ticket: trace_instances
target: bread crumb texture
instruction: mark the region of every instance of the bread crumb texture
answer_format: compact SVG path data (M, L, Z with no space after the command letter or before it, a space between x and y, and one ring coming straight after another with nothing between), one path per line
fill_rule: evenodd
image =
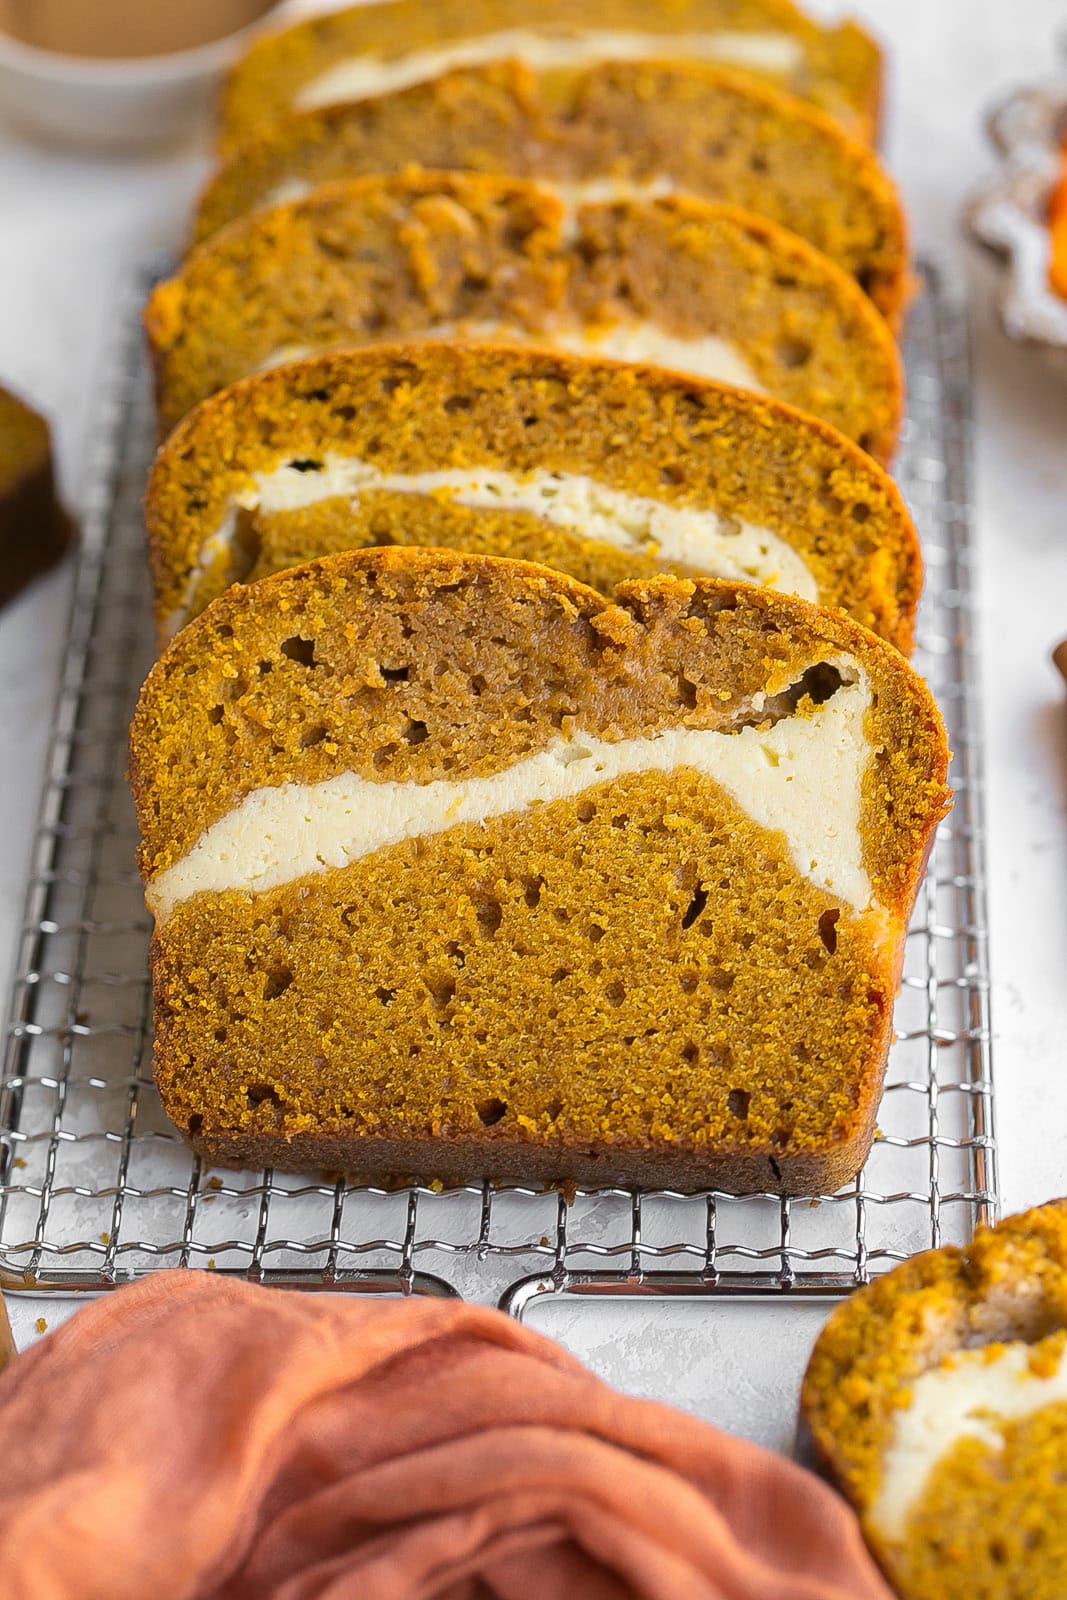
M693 772L636 775L532 811L417 839L260 894L198 894L180 904L155 933L156 1075L169 1115L209 1151L292 1164L455 1177L515 1170L558 1178L649 1171L659 1161L693 1188L715 1172L744 1186L814 1187L845 1181L869 1145L905 925L933 825L946 808L944 733L928 692L897 652L843 617L761 589L663 578L622 586L619 605L544 567L410 548L346 553L229 592L183 631L150 673L132 726L131 771L148 880L183 855L207 827L259 788L353 772L370 780L426 781L497 772L561 738L646 736L673 726L729 729L817 711L839 680L827 657L866 673L872 691L861 833L878 912L857 915L795 870L782 835L755 827L717 785Z

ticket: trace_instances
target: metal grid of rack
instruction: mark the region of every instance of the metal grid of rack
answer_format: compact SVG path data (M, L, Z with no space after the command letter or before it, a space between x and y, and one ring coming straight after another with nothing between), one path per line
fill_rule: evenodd
M5 1038L0 1093L0 1288L64 1293L107 1289L140 1273L170 1266L200 1266L286 1286L361 1292L414 1292L497 1300L517 1316L539 1295L841 1294L919 1249L966 1237L997 1210L983 874L982 772L969 603L969 360L965 309L929 268L908 336L909 413L898 476L920 528L928 570L916 659L944 710L954 755L955 810L940 830L909 935L878 1139L863 1174L846 1191L805 1200L584 1189L576 1194L484 1185L442 1192L420 1184L394 1190L279 1174L204 1170L164 1119L152 1083L146 950L149 930L133 863L135 826L124 778L126 724L153 646L139 507L153 431L137 314L155 270L147 265L130 284L104 384L70 631Z

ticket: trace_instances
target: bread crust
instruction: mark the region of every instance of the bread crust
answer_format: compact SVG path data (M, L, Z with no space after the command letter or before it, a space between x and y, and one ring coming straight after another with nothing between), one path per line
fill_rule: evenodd
M734 1195L766 1193L783 1196L829 1195L848 1182L863 1165L871 1149L879 1090L875 1089L857 1117L855 1133L831 1152L795 1154L775 1148L737 1151L674 1147L544 1145L533 1140L495 1139L489 1148L483 1141L436 1137L432 1139L388 1139L342 1134L296 1134L291 1137L217 1129L190 1136L189 1145L202 1160L216 1166L349 1175L361 1181L386 1183L433 1181L449 1187L484 1181L600 1188L613 1187L695 1193L709 1188Z

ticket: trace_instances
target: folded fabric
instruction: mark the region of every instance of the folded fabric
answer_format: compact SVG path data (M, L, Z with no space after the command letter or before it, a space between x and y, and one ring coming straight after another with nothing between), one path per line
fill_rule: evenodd
M844 1503L812 1474L663 1405L619 1396L558 1346L496 1312L458 1302L356 1300L257 1288L204 1273L165 1272L99 1300L12 1363L0 1378L0 1569L5 1600L482 1600L890 1600Z

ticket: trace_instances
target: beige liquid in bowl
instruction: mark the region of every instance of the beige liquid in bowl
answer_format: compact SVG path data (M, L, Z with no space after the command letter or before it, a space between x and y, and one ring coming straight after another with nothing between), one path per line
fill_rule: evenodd
M265 16L278 0L182 0L176 4L165 5L143 0L0 0L0 31L31 46L60 53L102 59L133 58L178 52L225 38Z

